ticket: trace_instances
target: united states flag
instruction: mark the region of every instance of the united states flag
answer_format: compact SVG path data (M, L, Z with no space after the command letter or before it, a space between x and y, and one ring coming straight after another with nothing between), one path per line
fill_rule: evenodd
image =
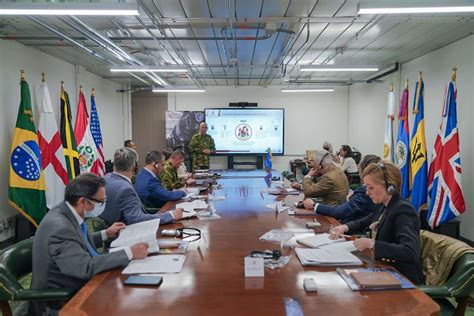
M461 178L461 164L459 148L459 138L457 124L457 116L456 101L457 91L454 82L450 82L446 92L445 100L442 115L442 119L439 132L435 141L433 157L430 165L428 177L430 202L429 210L427 217L429 224L433 228L458 216L465 211L465 203L462 191Z
M100 124L98 115L95 102L95 96L91 94L91 112L90 129L100 157L94 163L92 168L92 172L101 175L105 175L105 158L103 152L103 142L101 132Z

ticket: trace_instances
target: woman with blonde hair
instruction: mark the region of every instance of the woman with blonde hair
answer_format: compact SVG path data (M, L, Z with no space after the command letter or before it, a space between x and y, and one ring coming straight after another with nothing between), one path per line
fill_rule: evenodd
M400 196L401 182L401 174L399 168L389 162L373 163L367 166L362 175L364 184L367 189L367 193L374 203L383 205L375 216L369 215L361 219L337 226L331 231L331 238L335 238L342 234L360 230L365 227L369 227L372 231L372 238L359 238L354 241L354 246L360 251L367 249L373 250L375 260L380 260L391 264L415 284L423 284L424 280L421 263L420 221L418 215L412 205Z

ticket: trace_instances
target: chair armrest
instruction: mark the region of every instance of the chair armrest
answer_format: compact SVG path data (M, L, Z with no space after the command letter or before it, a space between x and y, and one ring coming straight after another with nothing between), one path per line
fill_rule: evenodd
M62 288L60 289L56 289L34 290L28 289L20 290L15 297L15 300L27 300L31 301L32 300L36 301L41 300L68 300L74 295L75 291L71 289Z
M446 287L442 286L432 286L422 285L417 287L432 298L442 298L451 297L451 294Z
M152 214L154 214L158 212L159 210L160 212L160 208L158 208L146 207L145 209L147 213Z

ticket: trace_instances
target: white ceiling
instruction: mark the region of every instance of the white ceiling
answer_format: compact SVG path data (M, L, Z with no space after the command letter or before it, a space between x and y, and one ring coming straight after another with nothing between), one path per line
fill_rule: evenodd
M226 85L255 85L310 86L323 82L349 84L354 81L365 80L372 75L366 73L332 72L303 73L299 71L299 65L322 64L378 65L382 69L397 63L402 63L418 57L471 34L474 30L474 14L410 15L391 15L357 16L357 0L143 0L138 0L140 17L38 17L36 21L26 17L0 17L0 36L5 39L10 38L71 63L82 65L91 72L109 79L137 86L153 85L153 80L142 74L137 75L141 80L126 73L118 74L109 72L110 66L179 64L188 67L188 74L159 74L171 86L196 85L203 86ZM104 47L115 49L113 45L120 48L131 59L118 58ZM86 36L95 32L104 37L95 42Z

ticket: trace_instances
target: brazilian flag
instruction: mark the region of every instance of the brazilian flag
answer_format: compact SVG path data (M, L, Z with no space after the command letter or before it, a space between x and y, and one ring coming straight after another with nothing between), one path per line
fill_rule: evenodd
M72 126L72 117L70 104L69 99L67 92L62 89L61 92L61 101L60 99L61 106L60 135L62 143L64 150L64 154L66 161L66 165L69 179L71 180L78 176L80 172L79 160L78 159L79 157L76 144Z
M9 203L36 227L46 213L46 204L44 178L43 174L37 135L34 123L31 102L29 87L25 80L21 80L21 98L10 155L9 186Z

